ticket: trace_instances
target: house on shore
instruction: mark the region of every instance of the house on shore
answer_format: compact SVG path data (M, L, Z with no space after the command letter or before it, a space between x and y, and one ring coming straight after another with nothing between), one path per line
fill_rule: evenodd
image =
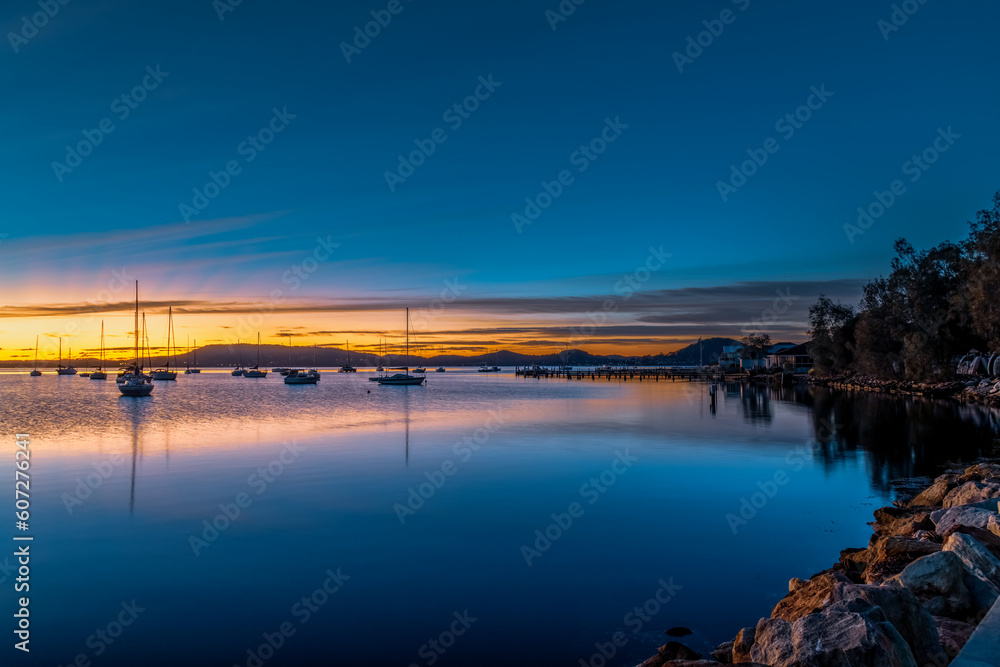
M782 368L791 368L792 372L797 373L808 373L813 366L813 360L809 352L809 342L792 346L768 354L766 367L769 368L777 367Z

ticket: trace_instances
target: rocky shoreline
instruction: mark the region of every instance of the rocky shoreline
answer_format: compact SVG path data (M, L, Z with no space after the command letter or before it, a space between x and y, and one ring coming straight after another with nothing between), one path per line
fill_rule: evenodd
M810 378L810 382L816 385L851 391L870 391L936 398L949 398L964 402L979 403L994 407L1000 407L1000 378L989 378L971 379L963 381L928 382L887 380L873 377L852 375L846 376Z
M717 667L722 664L750 667L945 667L957 655L1000 595L1000 463L980 463L964 470L945 473L909 502L875 510L872 536L867 547L844 549L838 563L806 580L794 578L789 581L789 592L774 608L770 616L740 630L733 640L720 645L708 656L702 656L678 642L669 642L639 667Z

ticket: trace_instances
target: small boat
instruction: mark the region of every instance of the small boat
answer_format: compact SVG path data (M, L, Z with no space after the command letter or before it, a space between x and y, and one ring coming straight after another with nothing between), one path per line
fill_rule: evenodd
M173 324L172 317L172 306L168 310L167 352L167 356L168 360L164 368L156 369L152 372L152 379L160 381L175 381L177 376L176 372L170 370L173 349L172 346Z
M284 384L315 384L319 381L320 377L318 372L314 370L308 371L297 369L290 369L284 379Z
M79 374L79 377L83 377L88 378L91 376L91 373L84 372Z
M258 331L257 361L257 365L248 368L243 371L243 376L250 378L265 378L267 375L267 371L260 370L260 334Z
M349 339L346 344L347 356L347 363L340 368L338 372L345 373L353 373L357 372L357 368L352 366L350 362L350 358Z
M237 365L231 373L232 376L243 376L244 372L241 361L240 356L240 350L241 344L238 338L237 347L238 361Z
M101 341L101 363L97 370L90 373L90 379L95 380L107 380L107 374L103 369L105 361L104 325L102 320Z
M197 346L197 341L195 338L195 347L191 349L189 343L189 349L193 354L193 361L194 367L188 366L185 371L185 374L197 374L201 373L201 369L197 368L197 358L196 354Z
M418 385L422 385L426 380L426 376L422 375L418 376L409 375L407 367L403 367L404 373L398 373L391 376L380 376L375 380L381 385L399 386ZM406 312L406 355L408 358L409 322L409 310L407 307Z
M149 378L143 374L139 349L139 324L138 315L139 311L138 296L138 281L136 281L135 324L135 359L134 364L121 375L121 380L118 385L118 389L123 396L130 397L140 397L149 396L153 390L154 386Z
M61 353L62 345L60 336L59 343L60 347L59 352L59 363L57 367L57 375L77 375L77 370L72 365L70 360L68 367L63 367L61 363L62 362ZM71 357L71 347L70 349L70 359Z
M419 373L423 374L426 373L426 369L422 367L418 366L418 367L413 369L414 374L415 373Z
M442 372L446 372L446 369L442 366L440 367L438 367L435 372L441 373Z
M38 345L38 337L36 334L35 362L34 369L28 374L33 377L41 376L42 372L37 369Z

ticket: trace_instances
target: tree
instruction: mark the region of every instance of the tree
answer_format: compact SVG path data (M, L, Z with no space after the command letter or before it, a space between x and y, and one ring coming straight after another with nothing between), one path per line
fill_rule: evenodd
M853 358L854 338L854 330L856 318L853 306L836 303L821 293L817 302L809 308L810 328L808 332L811 338L809 349L817 373L829 374L846 372L850 367Z
M769 334L759 332L755 333L749 333L743 336L739 341L743 348L743 357L756 360L766 355L771 345L771 340Z

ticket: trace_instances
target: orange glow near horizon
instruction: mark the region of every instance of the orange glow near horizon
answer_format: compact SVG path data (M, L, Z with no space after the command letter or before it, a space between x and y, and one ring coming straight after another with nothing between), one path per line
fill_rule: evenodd
M336 313L286 312L263 315L174 314L174 348L183 353L189 343L201 347L212 345L256 344L258 326L263 344L344 348L348 341L353 351L377 354L381 340L385 339L397 353L404 344L404 316L395 312L366 311ZM66 316L7 318L0 319L0 361L33 363L35 353L35 338L37 334L39 362L56 362L59 352L59 339L62 338L63 359L99 358L101 346L101 326L103 321L106 358L113 361L131 359L133 346L133 315L124 311ZM474 356L500 350L539 355L562 352L563 345L541 345L535 342L539 336L503 332L513 322L484 320L482 316L460 317L446 314L424 323L426 330L410 330L410 353L423 356L446 354ZM658 344L609 344L582 339L568 342L570 349L580 349L595 354L642 355L673 351L687 344L674 341ZM146 312L149 345L155 357L167 353L167 312ZM538 321L524 318L516 321L517 327L552 326L552 320ZM445 330L447 334L434 334L434 329ZM599 328L593 338L601 338Z

